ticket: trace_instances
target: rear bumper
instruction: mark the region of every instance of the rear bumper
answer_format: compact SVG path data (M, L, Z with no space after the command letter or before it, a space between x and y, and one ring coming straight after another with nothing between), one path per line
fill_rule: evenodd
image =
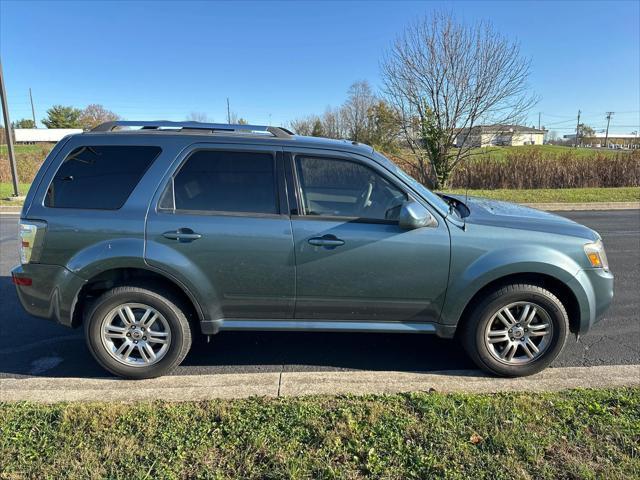
M611 272L600 269L586 269L578 272L572 281L570 287L577 296L580 307L580 321L579 328L577 333L582 334L588 332L591 327L601 319L611 304L614 296L614 278Z
M66 326L72 326L73 311L78 293L86 281L63 267L54 265L32 264L16 266L11 272L13 279L31 279L31 285L19 284L24 282L14 280L18 297L23 308L31 315L57 322Z

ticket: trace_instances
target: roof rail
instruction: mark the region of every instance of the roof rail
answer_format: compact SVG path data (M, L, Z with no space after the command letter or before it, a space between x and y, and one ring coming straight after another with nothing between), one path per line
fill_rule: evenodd
M270 134L275 137L280 138L288 138L292 136L292 132L284 128L280 127L253 125L227 124L206 123L191 121L183 122L161 121L112 121L103 123L93 128L91 132L110 132L122 127L139 127L144 130L208 130L213 133L220 132L234 134Z

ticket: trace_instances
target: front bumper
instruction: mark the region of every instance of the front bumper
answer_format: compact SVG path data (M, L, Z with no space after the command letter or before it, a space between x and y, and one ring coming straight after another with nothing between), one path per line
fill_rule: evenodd
M571 282L570 287L576 296L580 307L580 320L578 334L585 334L596 323L600 320L611 304L614 296L614 278L611 272L598 268L581 270L576 275Z
M15 267L11 273L13 278L20 279L31 279L31 286L16 284L16 289L21 305L30 315L51 320L66 326L72 326L73 313L78 293L86 281L62 266L38 264L26 264Z

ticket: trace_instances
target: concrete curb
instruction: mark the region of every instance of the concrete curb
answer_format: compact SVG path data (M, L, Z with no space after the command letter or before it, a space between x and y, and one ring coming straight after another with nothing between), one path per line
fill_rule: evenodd
M529 377L515 379L493 378L473 370L420 373L378 371L304 372L287 372L170 376L152 380L128 381L112 379L58 378L33 377L0 379L0 402L28 401L46 403L66 401L197 401L213 399L245 398L252 396L278 397L288 396L350 394L361 395L435 390L441 392L489 393L512 391L534 392L555 391L571 388L596 388L630 386L640 386L640 365L550 368L539 374Z

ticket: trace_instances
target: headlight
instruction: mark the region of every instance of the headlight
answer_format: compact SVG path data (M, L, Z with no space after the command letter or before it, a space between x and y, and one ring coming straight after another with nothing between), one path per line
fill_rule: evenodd
M598 241L592 243L584 244L584 250L586 255L592 267L597 268L602 268L605 270L609 270L608 260L604 248L602 241L598 239Z

